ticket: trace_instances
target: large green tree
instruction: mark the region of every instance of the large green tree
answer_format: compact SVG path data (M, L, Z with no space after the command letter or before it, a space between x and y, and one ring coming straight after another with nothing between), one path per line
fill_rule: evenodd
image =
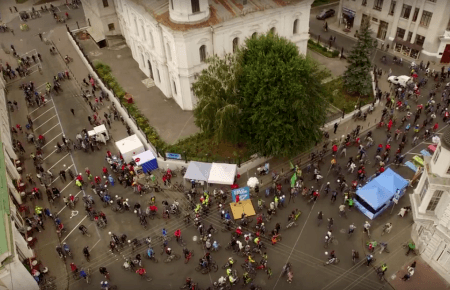
M356 43L353 47L347 58L349 65L348 65L343 77L344 83L344 87L348 93L357 94L361 96L366 96L370 95L372 88L372 79L370 73L372 66L371 57L377 45L377 41L372 37L370 28L369 27L369 23L365 22L361 24L361 26Z
M224 59L213 58L209 60L210 67L203 71L193 86L194 92L198 98L198 104L194 111L197 125L204 131L215 134L218 140L237 141L245 142L252 150L266 156L293 156L308 148L315 142L321 138L320 128L324 123L327 105L325 98L326 90L321 81L329 76L328 72L320 68L318 64L310 58L300 55L296 45L284 38L270 33L247 39L244 44L234 56L227 55Z

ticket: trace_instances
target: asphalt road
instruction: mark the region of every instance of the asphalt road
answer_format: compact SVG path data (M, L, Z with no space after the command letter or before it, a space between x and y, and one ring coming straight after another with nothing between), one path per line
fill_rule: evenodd
M194 227L185 225L181 219L173 218L167 222L162 219L151 220L148 230L143 230L133 212L113 213L110 208L103 208L95 195L96 209L104 211L108 219L108 227L100 230L86 217L81 200L76 206L77 215L67 208L59 200L51 210L58 213L69 232L61 237L72 249L75 263L80 267L90 267L93 272L92 284L88 285L82 280L75 280L60 269L69 265L70 259L65 263L59 259L54 249L58 242L50 221L46 222L47 230L42 234L47 243L38 245L38 255L46 260L51 272L58 273L57 282L62 286L69 285L69 289L99 289L99 284L103 279L98 272L98 267L105 266L112 275L112 284L122 289L143 289L149 287L160 289L178 289L188 275L204 289L226 273L221 268L229 256L234 256L239 276L243 273L240 265L245 260L223 249L230 240L230 234L220 232L213 237L223 246L220 251L211 254L219 266L219 272L203 275L193 270L204 253L203 248L191 239L199 234ZM282 225L283 241L274 246L266 241L269 266L274 274L270 280L260 269L254 282L266 289L298 288L331 290L338 289L366 289L373 290L390 287L380 282L372 268L367 268L360 262L354 266L351 260L351 249L357 249L363 256L366 239L362 235L362 225L367 218L357 211L348 212L348 219L338 217L338 203L344 198L340 195L336 204L331 204L329 197L322 195L316 203L309 204L299 198L280 211L266 227L270 231L277 221ZM55 153L55 146L63 134L72 139L82 128L91 129L86 116L92 113L85 102L74 94L79 94L78 85L72 81L63 81L62 86L64 92L48 100L45 107L27 109L34 122L35 134L45 134L47 144L44 148L44 169L51 168L56 176L60 169L70 167L75 171L84 173L84 168L89 167L94 175L99 175L102 166L106 165L104 158L106 150L117 151L111 141L99 152ZM143 264L153 281L149 282L142 280L134 273L126 272L122 267L124 259L140 253L144 256L147 248L143 245L134 251L128 246L118 254L112 254L109 250L109 230L119 235L125 233L130 238L157 237L164 226L171 235L180 227L188 249L195 250L195 256L186 266L181 260L167 264L162 262L163 256L159 254L160 245L154 241L154 248L161 263L156 264L144 259ZM43 74L34 73L25 81L32 81L44 91L43 84L59 71L66 69L61 55L53 56L48 52L49 47L39 40L34 26L50 34L54 23L51 18L29 21L31 29L18 37L6 36L21 54L37 49L43 56ZM388 221L394 221L394 232L384 239L392 245L391 253L401 251L399 236L408 236L412 220L410 216L399 220L395 213L400 207L409 204L408 198L403 197L393 215L386 212L372 223L374 239L379 239L379 227ZM324 218L333 217L335 241L327 250L334 250L341 261L339 265L323 267L323 263L326 259L323 243L326 232L326 222L318 228L316 221L317 211L324 211ZM138 201L143 205L149 200L150 196L138 197L130 188L126 189L116 184L111 190L113 196L117 194L130 199L131 206ZM321 167L324 179L321 185L311 181L312 175L305 175L306 185L318 187L329 181L334 187L336 177L328 171L330 160L328 156ZM84 194L73 183L65 182L58 178L52 183L63 191L63 195L76 194L81 198ZM22 80L9 85L8 99L17 101L25 108L23 96L18 87ZM285 229L288 213L297 208L302 212L297 228ZM280 277L281 268L288 260L293 264L294 282L288 285L285 277ZM184 201L182 194L168 190L155 195L159 204L163 199ZM122 123L114 122L110 133L116 141L127 136ZM421 144L416 147L411 147L412 132L409 132L408 144L403 152L408 152L406 161L428 144ZM213 209L211 213L205 220L205 226L211 224L220 229L221 225L219 214ZM384 129L373 129L375 144L384 143L386 139ZM409 168L393 166L394 170L409 180L413 174ZM347 149L347 158L340 158L339 162L344 168L348 157L356 155L356 146ZM80 252L85 245L91 248L91 261L87 263ZM358 227L354 236L348 239L345 231L352 222ZM79 223L87 226L91 237L82 236L77 229ZM13 123L24 122L25 117L22 112L12 114ZM408 74L407 64L403 67L393 66L394 74ZM175 253L181 254L182 248L173 241L169 243ZM395 256L383 254L383 261L389 263ZM372 162L375 154L375 146L367 151ZM28 157L26 172L35 172ZM374 173L376 168L367 165L368 176ZM355 175L346 174L348 182L355 179ZM26 158L33 147L27 146ZM73 20L81 19L81 15L73 15ZM46 200L37 203L49 206ZM75 117L70 112L70 108L75 109ZM93 194L89 188L84 193ZM393 150L398 147L394 141ZM21 135L22 143L27 143ZM265 202L270 204L272 197ZM443 128L442 119L439 128ZM257 254L256 261L261 260ZM426 89L421 93L426 95ZM180 178L173 180L181 182ZM284 191L288 190L286 183Z

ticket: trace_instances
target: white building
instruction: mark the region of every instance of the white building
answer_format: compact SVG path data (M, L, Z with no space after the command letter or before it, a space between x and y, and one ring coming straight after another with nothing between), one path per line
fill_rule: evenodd
M148 76L153 79L156 86L169 98L173 98L180 107L185 110L192 110L196 103L196 99L191 89L191 84L195 81L196 75L206 68L205 59L211 55L222 56L226 53L232 53L246 38L258 33L273 31L297 44L301 53L306 54L309 26L310 9L313 0L161 0L114 0L119 25L121 32L132 51L133 57L139 64L140 69ZM114 2L110 0L97 1L92 0L86 0L83 5L87 15L99 15L103 13L87 11L91 9L102 9L91 2ZM107 17L108 21L113 24L117 21ZM107 23L97 27L110 27ZM109 8L113 3L107 3Z
M378 40L390 46L390 50L409 57L438 62L446 63L450 63L450 1L445 0L341 0L337 14L341 29L347 28L352 34L356 32L363 21L368 21Z
M414 193L410 195L413 216L415 223L413 226L412 237L424 260L450 283L450 129L443 136L433 156L424 158L424 170Z
M29 248L24 236L18 230L23 229L25 224L18 209L22 203L21 197L14 185L14 180L18 180L21 176L17 171L15 164L17 157L12 147L7 107L4 89L4 80L0 76L0 116L1 120L0 124L0 261L1 265L0 270L0 288L9 290L22 289L26 289L35 290L39 289L38 284L22 263L24 261L35 257L33 250Z

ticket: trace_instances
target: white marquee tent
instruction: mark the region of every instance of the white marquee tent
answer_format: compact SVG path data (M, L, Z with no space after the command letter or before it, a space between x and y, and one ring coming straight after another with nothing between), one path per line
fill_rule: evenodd
M208 183L215 184L217 184L232 185L234 182L237 170L237 165L235 164L219 163L212 163L211 170L209 174Z
M145 149L143 145L139 139L136 134L129 136L115 143L117 147L122 155L123 159L128 163L128 162L132 161L132 157L136 155L145 151Z

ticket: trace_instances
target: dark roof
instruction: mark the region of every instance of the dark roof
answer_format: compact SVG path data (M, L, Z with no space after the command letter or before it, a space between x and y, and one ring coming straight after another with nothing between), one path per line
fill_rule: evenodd
M450 128L448 129L447 129L445 133L442 135L441 140L441 144L445 149L450 150Z

